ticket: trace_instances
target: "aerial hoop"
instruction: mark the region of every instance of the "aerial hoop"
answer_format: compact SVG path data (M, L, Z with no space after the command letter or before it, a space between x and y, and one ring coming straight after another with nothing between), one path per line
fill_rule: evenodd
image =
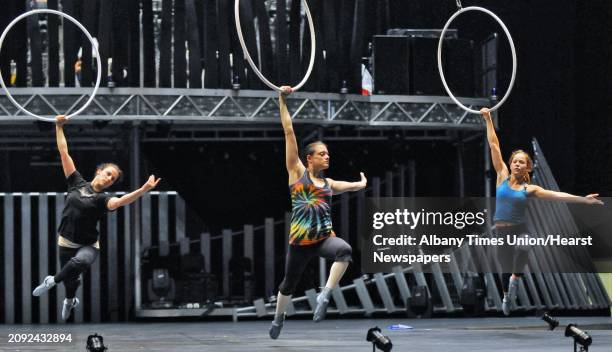
M448 86L443 72L442 63L442 48L445 35L452 21L463 12L472 11L478 11L486 13L495 19L500 25L504 31L509 41L510 45L513 63L512 70L512 74L508 89L506 93L500 101L494 106L490 108L490 111L497 110L506 100L509 96L512 90L515 81L517 64L516 50L511 36L506 26L499 17L489 10L479 7L474 6L463 8L460 5L460 1L457 1L459 9L457 12L452 15L445 25L441 33L438 46L437 54L438 68L441 80L447 93L454 102L465 111L476 114L480 114L480 111L468 108L464 105L453 95Z
M50 9L36 9L24 13L13 20L4 30L0 38L0 52L5 39L5 37L13 26L22 19L33 14L54 14L66 18L76 25L86 36L94 48L97 59L97 78L95 86L92 93L89 98L82 107L73 113L65 116L69 118L76 116L86 109L93 100L99 88L101 80L102 69L100 55L91 35L83 25L73 17L59 11ZM43 121L55 122L55 118L40 116L29 111L22 106L13 98L5 84L4 80L0 71L0 84L4 90L8 99L20 110L26 114Z
M263 81L268 87L281 93L281 88L268 80L260 71L252 59L249 53L244 40L240 20L239 8L240 0L235 0L235 6L234 10L235 14L235 21L238 38L244 53L244 55L252 69L262 82ZM292 87L293 91L299 90L307 81L312 71L314 64L316 53L316 40L314 23L306 0L302 0L303 2L309 26L311 39L311 55L309 65L306 73L303 79L296 86Z

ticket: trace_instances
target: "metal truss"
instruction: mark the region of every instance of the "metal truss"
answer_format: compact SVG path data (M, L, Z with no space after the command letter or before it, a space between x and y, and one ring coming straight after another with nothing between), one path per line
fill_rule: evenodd
M153 88L102 88L90 106L79 116L73 119L79 121L95 120L120 121L156 121L183 122L212 125L231 124L240 129L239 124L277 124L279 118L277 94L269 91ZM447 97L435 96L366 96L344 94L296 92L289 97L287 104L295 122L322 125L348 125L379 128L389 127L425 130L438 129L484 130L481 117L464 112ZM10 91L17 101L29 110L37 114L50 116L69 113L76 110L87 98L92 89L86 88L15 88ZM24 114L11 104L6 96L0 96L0 122L7 124L34 121L31 117ZM463 98L463 103L472 108L489 105L489 100L485 98Z
M216 142L284 142L284 134L280 126L249 126L207 125L207 127L191 124L149 124L145 122L112 124L106 124L96 121L92 124L83 123L70 127L69 137L71 150L124 150L132 137L131 130L137 127L140 143L193 143ZM329 141L394 141L398 142L435 141L454 143L459 142L469 142L482 136L482 131L430 130L399 130L395 128L374 128L303 125L298 132L301 140L311 140L313 136ZM55 135L50 124L40 123L35 127L30 124L13 125L8 128L0 129L0 151L21 150L31 150L56 152Z

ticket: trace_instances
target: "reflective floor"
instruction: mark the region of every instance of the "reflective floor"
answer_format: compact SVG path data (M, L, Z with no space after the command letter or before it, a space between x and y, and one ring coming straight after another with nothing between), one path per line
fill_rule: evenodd
M560 317L560 327L550 332L546 323L536 318L515 318L435 319L417 320L395 319L335 319L316 324L308 320L287 320L279 340L271 340L268 336L269 322L260 321L222 322L181 322L117 324L5 325L0 326L0 351L85 351L87 336L96 333L102 336L108 351L308 351L328 351L345 352L372 351L372 346L365 340L368 328L377 326L391 339L394 351L450 351L454 352L473 351L573 351L572 339L564 336L565 325L575 323L590 334L593 341L589 351L612 351L612 317ZM43 339L61 335L71 334L72 342L54 343L42 343ZM408 330L390 330L389 325L400 324L413 327ZM31 339L31 342L15 342L24 338Z

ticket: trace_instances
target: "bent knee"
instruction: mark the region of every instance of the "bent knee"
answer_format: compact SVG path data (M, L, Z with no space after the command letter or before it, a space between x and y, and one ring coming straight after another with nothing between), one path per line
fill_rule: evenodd
M348 262L352 261L352 247L347 243L344 244L336 253L336 261Z
M77 257L74 257L70 259L70 264L82 271L86 270L89 266L89 263L86 261L82 259Z
M288 280L285 278L281 283L279 287L279 291L282 295L286 296L290 296L293 295L297 285L297 281L293 280Z

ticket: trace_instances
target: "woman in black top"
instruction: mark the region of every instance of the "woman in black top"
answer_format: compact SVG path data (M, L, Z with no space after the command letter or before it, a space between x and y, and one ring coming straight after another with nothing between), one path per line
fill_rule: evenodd
M33 296L41 296L58 283L63 282L66 289L66 298L63 305L62 316L64 320L68 319L72 310L79 304L79 299L74 297L80 283L79 277L97 258L99 251L97 224L107 211L113 211L122 206L132 203L145 193L155 187L161 179L156 179L154 175L150 176L148 180L141 188L121 197L114 197L102 192L113 184L122 176L122 172L117 165L110 163L101 164L97 168L95 177L91 182L87 182L77 170L69 153L63 127L67 120L65 116L61 115L56 117L56 140L62 163L63 170L67 181L68 191L58 230L58 242L60 261L62 268L60 272L54 276L47 276L44 280L33 292Z

